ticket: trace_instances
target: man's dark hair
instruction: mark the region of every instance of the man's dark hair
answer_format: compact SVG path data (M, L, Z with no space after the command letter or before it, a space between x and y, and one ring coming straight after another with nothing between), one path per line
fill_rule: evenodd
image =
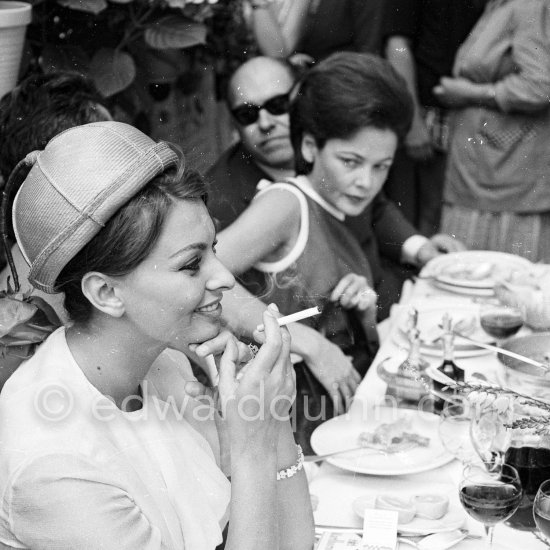
M0 100L0 173L5 183L16 164L32 151L44 149L49 140L59 133L69 128L87 123L105 120L105 113L97 110L97 106L104 106L105 102L96 89L92 81L77 73L67 72L56 72L30 76Z
M328 139L348 139L363 128L372 127L383 130L393 130L401 140L406 134L412 121L413 103L404 80L391 66L388 62L377 56L362 53L345 52L333 54L314 67L303 77L291 106L290 115L291 140L294 151L297 174L308 174L313 166L302 157L301 147L304 134L308 133L314 138L318 147L322 148Z

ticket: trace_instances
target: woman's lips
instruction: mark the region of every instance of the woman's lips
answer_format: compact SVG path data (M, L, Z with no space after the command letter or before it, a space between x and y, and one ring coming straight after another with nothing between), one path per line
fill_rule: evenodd
M201 313L212 313L220 311L221 313L221 302L217 301L198 308L197 307L195 311Z
M356 203L360 203L367 202L371 199L370 198L369 196L361 196L345 195L347 199L351 202Z

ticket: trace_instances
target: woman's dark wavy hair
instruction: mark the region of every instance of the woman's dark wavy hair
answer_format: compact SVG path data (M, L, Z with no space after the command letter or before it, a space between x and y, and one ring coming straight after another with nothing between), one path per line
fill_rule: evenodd
M314 67L302 78L292 102L290 113L291 140L295 156L295 165L297 174L308 174L312 169L312 165L303 158L301 148L304 134L310 134L315 140L318 147L322 148L329 139L347 139L363 128L370 127L393 130L400 140L406 135L412 122L413 104L404 79L396 72L386 60L370 54L350 52L343 52L331 55Z
M64 306L73 322L84 323L90 319L94 307L82 293L81 282L86 273L96 271L113 277L126 275L133 271L150 253L159 238L164 221L171 207L177 200L200 200L206 203L207 199L206 186L202 177L198 172L184 168L183 157L177 169L171 169L153 179L113 215L104 227L63 269L56 281L56 289L65 293Z

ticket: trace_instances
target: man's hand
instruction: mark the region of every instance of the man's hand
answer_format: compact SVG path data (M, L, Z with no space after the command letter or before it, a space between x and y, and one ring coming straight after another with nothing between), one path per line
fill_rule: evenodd
M469 80L464 78L458 78L442 77L439 84L433 88L433 93L442 104L451 108L458 108L473 104L472 99L478 96L477 85Z
M417 261L419 267L423 267L428 261L442 254L462 251L466 250L466 246L460 241L449 235L443 234L436 234L418 250Z

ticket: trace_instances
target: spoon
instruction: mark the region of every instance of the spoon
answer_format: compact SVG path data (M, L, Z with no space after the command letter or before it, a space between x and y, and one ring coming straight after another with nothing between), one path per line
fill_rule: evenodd
M467 538L482 538L476 535L471 535L467 532L462 530L454 530L452 531L440 532L429 535L416 542L404 537L398 537L398 542L409 545L420 550L445 550L457 544Z

